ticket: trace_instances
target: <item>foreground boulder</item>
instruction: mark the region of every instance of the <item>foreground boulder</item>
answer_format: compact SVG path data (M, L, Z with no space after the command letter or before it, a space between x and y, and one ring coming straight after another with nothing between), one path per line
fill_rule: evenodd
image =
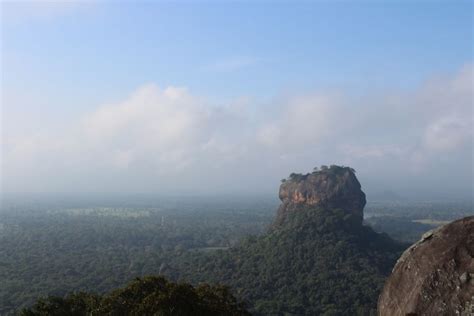
M382 316L388 315L392 316L401 315L474 315L474 216L455 221L425 234L421 240L406 250L398 261L390 277L386 282L378 303L378 314Z

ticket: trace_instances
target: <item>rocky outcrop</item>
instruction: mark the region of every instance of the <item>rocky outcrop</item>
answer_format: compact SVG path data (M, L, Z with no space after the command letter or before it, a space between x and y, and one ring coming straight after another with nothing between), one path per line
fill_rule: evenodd
M451 223L426 233L421 240L405 251L398 261L385 285L378 302L378 312L379 316L416 315L458 315L463 316L474 315L474 215Z
M280 187L279 193L279 197L282 202L279 208L276 219L273 227L281 225L292 212L296 212L308 206L330 209L342 209L354 215L362 224L363 216L363 209L366 203L366 198L361 186L354 173L354 170L348 167L332 166L306 175L292 174L289 179L284 180Z

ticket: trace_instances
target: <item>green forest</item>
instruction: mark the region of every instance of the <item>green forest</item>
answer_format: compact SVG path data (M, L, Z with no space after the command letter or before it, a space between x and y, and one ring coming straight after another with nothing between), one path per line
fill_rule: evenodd
M243 243L229 251L220 251L211 256L190 256L188 260L181 260L178 271L183 272L178 276L195 282L209 280L230 285L240 297L252 302L252 311L258 315L364 315L375 314L376 300L383 283L401 252L407 245L392 241L388 236L375 233L369 227L357 225L357 219L342 210L331 210L307 208L295 214L285 226L260 237L246 239Z
M103 295L99 295L82 292L69 294L64 297L51 297L39 299L32 307L23 309L19 312L19 316L41 316L51 315L55 316L68 315L74 316L87 315L182 315L211 316L224 315L237 316L250 315L246 310L243 303L236 300L227 287L221 286L211 286L205 283L193 288L191 284L170 282L163 277L151 277L138 278L123 288L117 289Z
M165 275L171 282L189 282L197 287L202 281L212 285L225 284L236 298L245 302L248 310L254 314L267 314L278 310L288 314L300 314L302 310L329 315L343 311L358 313L371 313L381 285L401 248L378 233L374 244L374 233L367 226L359 227L351 226L351 218L328 210L313 210L301 214L302 218L296 217L283 229L269 233L268 228L274 217L278 201L271 197L257 197L252 199L230 198L220 199L189 199L179 198L145 202L141 198L139 202L75 201L36 201L17 203L2 203L0 224L0 315L11 315L23 308L33 306L41 298L45 299L49 296L64 299L75 293L102 296L126 285L137 277ZM443 213L444 208L467 214L472 213L469 204L402 204L389 202L371 203L366 207L371 216L367 221L379 232L384 231L391 236L406 242L403 238L412 223L411 239L416 239L433 225L412 222L420 219L446 220L448 213ZM312 213L327 212L325 216L311 216ZM422 217L415 216L418 209L423 209ZM397 221L384 220L388 214Z

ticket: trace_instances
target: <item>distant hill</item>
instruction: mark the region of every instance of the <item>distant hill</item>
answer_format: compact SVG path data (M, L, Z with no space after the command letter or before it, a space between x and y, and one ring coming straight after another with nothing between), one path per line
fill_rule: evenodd
M365 196L352 168L336 166L327 167L323 166L320 170L305 175L293 174L287 179L282 180L279 196L282 202L274 222L267 234L257 238L249 238L236 247L226 251L221 251L209 256L190 256L187 261L180 260L175 277L182 278L196 282L204 281L223 283L232 287L237 295L250 302L253 313L263 315L375 315L377 298L386 277L390 272L396 260L406 246L391 240L388 236L374 232L371 228L362 225L363 209L365 202Z

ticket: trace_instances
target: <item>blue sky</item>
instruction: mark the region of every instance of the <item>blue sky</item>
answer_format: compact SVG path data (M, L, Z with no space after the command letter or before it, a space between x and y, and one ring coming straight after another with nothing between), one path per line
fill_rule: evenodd
M239 3L221 4L211 2L169 3L144 2L140 4L93 3L72 5L70 9L44 16L33 17L28 20L17 17L7 18L11 8L8 3L2 5L7 20L3 24L3 49L6 84L16 86L41 84L41 91L63 90L89 95L91 86L115 96L117 90L130 89L145 82L185 86L200 94L230 97L245 95L268 97L281 91L344 86L353 89L366 89L373 86L410 88L434 72L443 72L455 70L472 58L472 3L455 1L417 1L357 2L301 2L297 4L282 2ZM13 5L13 15L21 15L21 5Z
M427 83L455 81L460 72L473 62L473 7L471 1L310 1L288 2L284 1L230 2L82 2L56 3L2 2L2 102L4 133L8 149L14 148L18 136L39 135L47 140L60 130L77 123L106 104L121 104L141 87L151 84L162 90L168 87L185 87L190 95L209 108L245 103L246 112L254 113L243 120L252 122L246 133L257 135L261 129L273 136L271 126L286 126L282 119L289 103L316 94L328 95L351 107L366 101L366 115L378 106L382 112L388 97L418 99ZM415 134L403 133L395 135L395 144L387 140L395 134L380 134L379 130L365 132L357 145L410 147L422 142L431 125L443 118L466 116L465 112L454 108L449 114L442 112L421 128L419 143L405 143ZM249 141L235 138L237 130L227 131L225 143L244 143L249 149ZM302 161L295 159L267 172L283 173ZM457 157L467 166L470 158L464 145ZM472 137L472 122L460 123L470 134L465 137ZM470 91L464 96L462 109L466 109L472 95ZM325 159L347 161L337 156L323 154ZM297 157L306 155L307 149L298 149ZM465 177L463 184L472 180L472 172ZM337 138L318 137L328 143ZM455 159L451 151L446 159ZM278 156L289 154L281 149ZM468 72L467 78L472 84L472 76ZM375 115L370 122L378 124ZM213 135L222 133L216 128ZM21 190L17 185L11 190ZM432 109L421 109L427 113Z

